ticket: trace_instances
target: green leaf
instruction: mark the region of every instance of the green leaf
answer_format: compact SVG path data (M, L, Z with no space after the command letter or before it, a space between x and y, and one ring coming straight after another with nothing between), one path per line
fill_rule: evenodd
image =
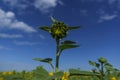
M100 74L96 74L92 72L86 71L81 71L77 69L69 69L70 76L96 76Z
M52 59L53 58L47 58L43 59L39 58L33 58L33 60L34 60L42 62L51 63Z
M38 28L45 31L46 31L50 33L51 33L51 28L46 26L42 26Z
M96 67L99 68L100 66L100 64L98 63L96 63Z
M100 64L95 62L89 61L89 64L98 68L100 67Z
M79 47L79 45L74 45L70 44L72 45L61 45L60 44L59 49L63 50L68 49Z
M34 71L33 69L33 74L35 78L36 76L36 79L41 80L47 80L48 77L49 79L49 74L47 70L45 70L42 66L38 66Z
M111 67L113 66L109 63L105 63L105 66L109 66Z
M43 59L39 58L33 58L33 60L34 60L47 63L50 64L51 68L54 69L54 67L52 63L52 58L47 58Z
M69 73L80 73L81 71L77 69L70 68L69 71Z
M64 74L64 72L62 71L58 71L60 72L54 73L54 76L53 74L52 79L55 79L56 78L60 80Z
M106 70L108 71L112 71L113 69L113 67L109 66L105 66Z
M57 20L55 20L52 16L50 17L53 23L57 22Z
M96 62L89 61L89 64L96 67Z
M80 28L80 26L76 26L72 27L68 27L68 30L72 30Z
M102 63L106 64L107 62L107 61L104 57L100 57L98 60L101 64Z
M43 60L40 58L33 58L33 60L39 61Z
M75 44L77 43L69 40L67 40L63 42L60 43L64 45L65 44Z
M75 44L77 43L69 40L65 40L67 41L61 42L61 46L60 44L59 49L63 50L73 48L79 47L80 46Z

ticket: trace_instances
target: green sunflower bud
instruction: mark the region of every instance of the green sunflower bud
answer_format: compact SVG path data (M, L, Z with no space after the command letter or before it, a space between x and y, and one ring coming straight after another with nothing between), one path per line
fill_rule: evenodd
M51 29L51 33L52 37L57 39L61 39L65 37L66 37L68 29L67 31L67 25L66 25L62 22L56 22L52 25Z
M108 61L104 58L102 57L97 60L101 63L106 63Z

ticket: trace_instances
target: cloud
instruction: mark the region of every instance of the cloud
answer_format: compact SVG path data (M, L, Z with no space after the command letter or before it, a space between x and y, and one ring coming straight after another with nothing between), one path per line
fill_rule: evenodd
M58 4L63 5L64 5L62 1L60 0L36 0L32 1L26 0L3 0L3 2L13 8L20 9L24 10L30 7L31 6L39 10L44 13L47 13L57 6Z
M118 0L108 0L108 3L111 4L116 2Z
M22 38L24 36L17 34L19 35L15 34L8 34L0 33L0 38Z
M39 43L34 42L22 41L15 41L13 42L17 45L26 45L31 46L41 44Z
M83 15L88 15L88 11L86 10L80 10L80 13Z
M28 1L26 0L3 0L3 2L13 8L26 9L28 6Z
M1 46L0 44L0 50L6 49L5 50L7 49L8 50L10 49L4 46Z
M15 16L15 14L14 13L10 11L6 12L4 10L0 9L0 28L4 28L13 29L21 30L25 32L31 33L32 32L36 32L36 30L32 28L32 27L25 23L16 19Z
M49 12L52 8L56 7L58 3L62 5L63 3L59 0L35 0L34 4L35 8L36 8L43 12Z
M39 36L41 39L45 39L45 36L44 36L40 34Z
M115 14L111 15L105 14L107 15L102 15L99 20L98 22L108 21L111 20L115 19L118 15Z
M113 3L117 3L119 4L115 6L119 6L120 2L120 0L80 0L83 2L95 2L99 3L106 2L110 5L115 4Z

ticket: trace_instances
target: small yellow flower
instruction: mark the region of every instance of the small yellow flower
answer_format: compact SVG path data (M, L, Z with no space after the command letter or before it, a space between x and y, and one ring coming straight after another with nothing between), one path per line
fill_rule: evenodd
M68 72L64 72L64 74L62 78L62 80L68 80L69 73Z
M0 80L3 80L3 77L0 77Z
M6 72L2 72L2 75L6 75L8 73Z
M30 78L34 77L33 76L33 73L31 71L29 74Z
M8 75L12 75L14 73L12 72L8 72Z
M54 74L55 73L51 72L50 71L49 76L53 76Z
M116 78L114 77L112 77L111 80L116 80Z

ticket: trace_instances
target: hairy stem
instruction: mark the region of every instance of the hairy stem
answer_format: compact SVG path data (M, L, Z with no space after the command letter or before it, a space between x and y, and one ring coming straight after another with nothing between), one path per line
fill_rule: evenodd
M102 62L101 65L101 80L104 80L104 67Z
M59 44L60 40L58 39L56 39L56 61L55 72L58 72L59 70L59 53L60 55L59 50L60 52L59 48Z

